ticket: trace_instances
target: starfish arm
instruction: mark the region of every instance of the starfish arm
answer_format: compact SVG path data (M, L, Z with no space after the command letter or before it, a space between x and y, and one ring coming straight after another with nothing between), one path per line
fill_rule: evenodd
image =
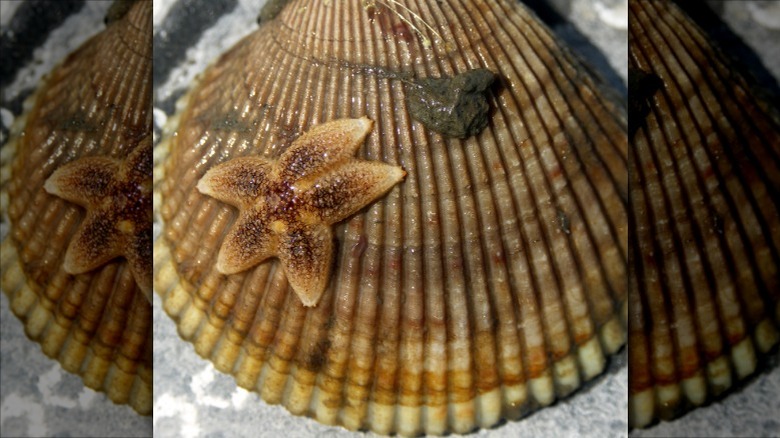
M359 119L341 119L314 126L309 131L297 138L285 152L281 155L277 164L279 171L279 177L291 184L300 179L326 171L330 167L353 156L373 128L373 120L364 117Z
M49 193L85 207L89 206L91 202L98 202L110 192L112 183L120 167L119 161L115 159L106 157L88 157L64 165L56 170L45 182L44 189Z
M333 253L332 233L329 226L313 226L292 229L280 237L278 255L290 285L305 306L316 306L327 286L330 275Z
M125 256L136 283L149 301L151 302L152 296L152 262L153 258L152 251L152 230L150 223L150 226L137 231L130 236Z
M267 222L258 212L250 211L240 215L237 224L231 229L221 247L217 259L217 271L227 275L241 272L260 263L269 257L273 256L276 251L276 235Z
M268 176L272 166L269 161L259 157L240 157L211 168L198 182L197 189L202 193L213 197L224 202L240 208L247 207L260 195L267 184Z
M376 161L367 161L351 160L332 172L317 179L305 193L319 220L327 224L333 224L347 218L378 198L403 179L406 173L401 167L389 165Z
M122 172L128 174L128 179L135 181L146 183L151 187L153 169L152 136L150 135L143 138L133 150L128 155L122 166Z
M378 162L356 160L352 157L373 127L373 122L366 117L359 119L344 119L316 126L300 137L275 162L256 157L238 158L210 169L200 180L197 187L200 192L237 207L241 210L237 223L228 233L217 257L217 271L227 275L239 273L275 256L279 258L290 285L305 306L315 306L328 286L333 256L333 247L331 225L350 216L385 193L406 175L402 168Z
M74 236L66 252L63 266L66 272L76 275L88 272L123 254L123 237L116 231L116 219L102 211L92 214L88 214L81 226Z

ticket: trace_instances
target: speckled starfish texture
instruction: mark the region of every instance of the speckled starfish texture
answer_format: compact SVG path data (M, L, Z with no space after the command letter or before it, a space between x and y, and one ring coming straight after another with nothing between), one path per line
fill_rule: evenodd
M356 160L353 156L373 127L373 121L365 117L358 119L341 119L316 126L293 142L287 150L275 161L259 157L242 157L221 164L209 170L197 185L199 191L239 208L240 216L227 235L218 255L217 268L223 275L241 272L274 256L279 258L289 283L305 306L316 306L327 285L333 258L332 225L347 218L385 193L406 175L402 168L375 161Z
M126 258L136 282L150 300L152 287L151 271L152 249L152 169L151 136L145 139L123 160L98 156L87 157L69 163L56 170L47 180L44 187L47 192L82 206L86 209L86 217L68 247L64 262L65 271L74 275L91 271L120 256Z

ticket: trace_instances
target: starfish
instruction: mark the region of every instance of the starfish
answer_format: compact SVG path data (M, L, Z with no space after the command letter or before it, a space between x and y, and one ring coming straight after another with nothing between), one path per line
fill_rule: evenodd
M272 257L279 259L290 285L305 306L316 306L328 283L333 255L333 238L331 226L349 217L385 193L406 175L402 168L375 161L358 160L352 157L373 127L373 121L364 117L359 119L342 119L318 125L292 142L289 148L275 161L255 156L240 157L215 166L202 177L197 186L199 191L238 208L240 212L236 224L231 228L220 249L217 260L217 270L226 275L242 272Z
M46 181L44 187L47 192L86 208L86 215L66 251L63 267L67 273L75 275L91 271L118 257L125 257L135 281L150 301L152 286L151 262L152 258L152 167L151 136L146 136L123 160L102 156L85 157L59 167Z

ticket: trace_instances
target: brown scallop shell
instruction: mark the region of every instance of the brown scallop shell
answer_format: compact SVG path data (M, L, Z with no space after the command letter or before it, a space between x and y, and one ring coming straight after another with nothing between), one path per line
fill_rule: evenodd
M778 343L780 318L780 130L776 109L767 105L709 41L703 32L673 3L631 1L629 12L630 81L639 85L629 93L637 108L636 129L631 138L631 209L634 219L632 226L631 265L635 267L629 281L629 421L631 427L644 427L659 418L668 419L711 400L756 371L760 356Z
M506 1L452 1L444 2L329 0L291 2L281 15L234 46L207 70L183 101L161 146L165 172L156 188L165 229L155 245L155 288L182 335L220 370L234 375L239 385L259 392L268 403L281 403L292 412L353 429L405 434L460 432L494 425L502 418L516 418L569 393L604 370L606 355L619 349L625 340L627 232L627 156L625 122L618 107L604 98L591 77L519 3ZM222 240L237 216L235 209L195 190L204 172L227 159L249 155L276 157L300 134L325 121L363 116L376 123L358 157L404 167L407 178L382 198L333 229L337 241L335 263L328 288L316 308L303 307L275 259L240 274L220 275L214 266ZM443 137L410 118L405 99L409 80L454 75L475 68L487 68L499 75L501 84L491 92L489 125L480 135L462 140Z
M9 297L11 308L24 324L27 335L41 345L45 354L58 360L66 370L80 375L88 387L105 392L115 403L130 404L139 414L150 415L152 406L152 382L151 305L134 278L125 259L118 258L84 274L70 275L63 266L66 251L86 216L84 208L46 192L44 185L52 173L66 164L88 157L126 158L135 148L151 147L151 2L137 2L126 14L72 53L46 77L37 91L25 104L29 111L15 122L9 147L15 156L4 166L3 199L10 222L10 230L2 245L2 289Z

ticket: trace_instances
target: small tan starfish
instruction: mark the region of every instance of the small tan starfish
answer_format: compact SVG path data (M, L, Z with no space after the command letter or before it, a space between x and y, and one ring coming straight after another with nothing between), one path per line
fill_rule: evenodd
M373 121L365 117L360 119L342 119L318 125L295 140L276 162L259 157L241 157L216 166L208 171L196 185L199 191L238 208L240 212L237 222L226 237L218 255L217 268L220 273L229 274L241 272L274 256L278 257L290 284L305 306L317 305L327 285L333 256L332 225L347 218L385 193L406 175L402 168L379 162L354 159L354 154L373 127Z
M151 301L152 279L152 168L151 135L138 144L125 160L99 156L82 158L64 165L56 170L46 181L44 187L47 192L82 206L86 209L86 216L67 249L63 266L66 272L74 275L88 272L120 256L125 257L136 282L147 297Z

